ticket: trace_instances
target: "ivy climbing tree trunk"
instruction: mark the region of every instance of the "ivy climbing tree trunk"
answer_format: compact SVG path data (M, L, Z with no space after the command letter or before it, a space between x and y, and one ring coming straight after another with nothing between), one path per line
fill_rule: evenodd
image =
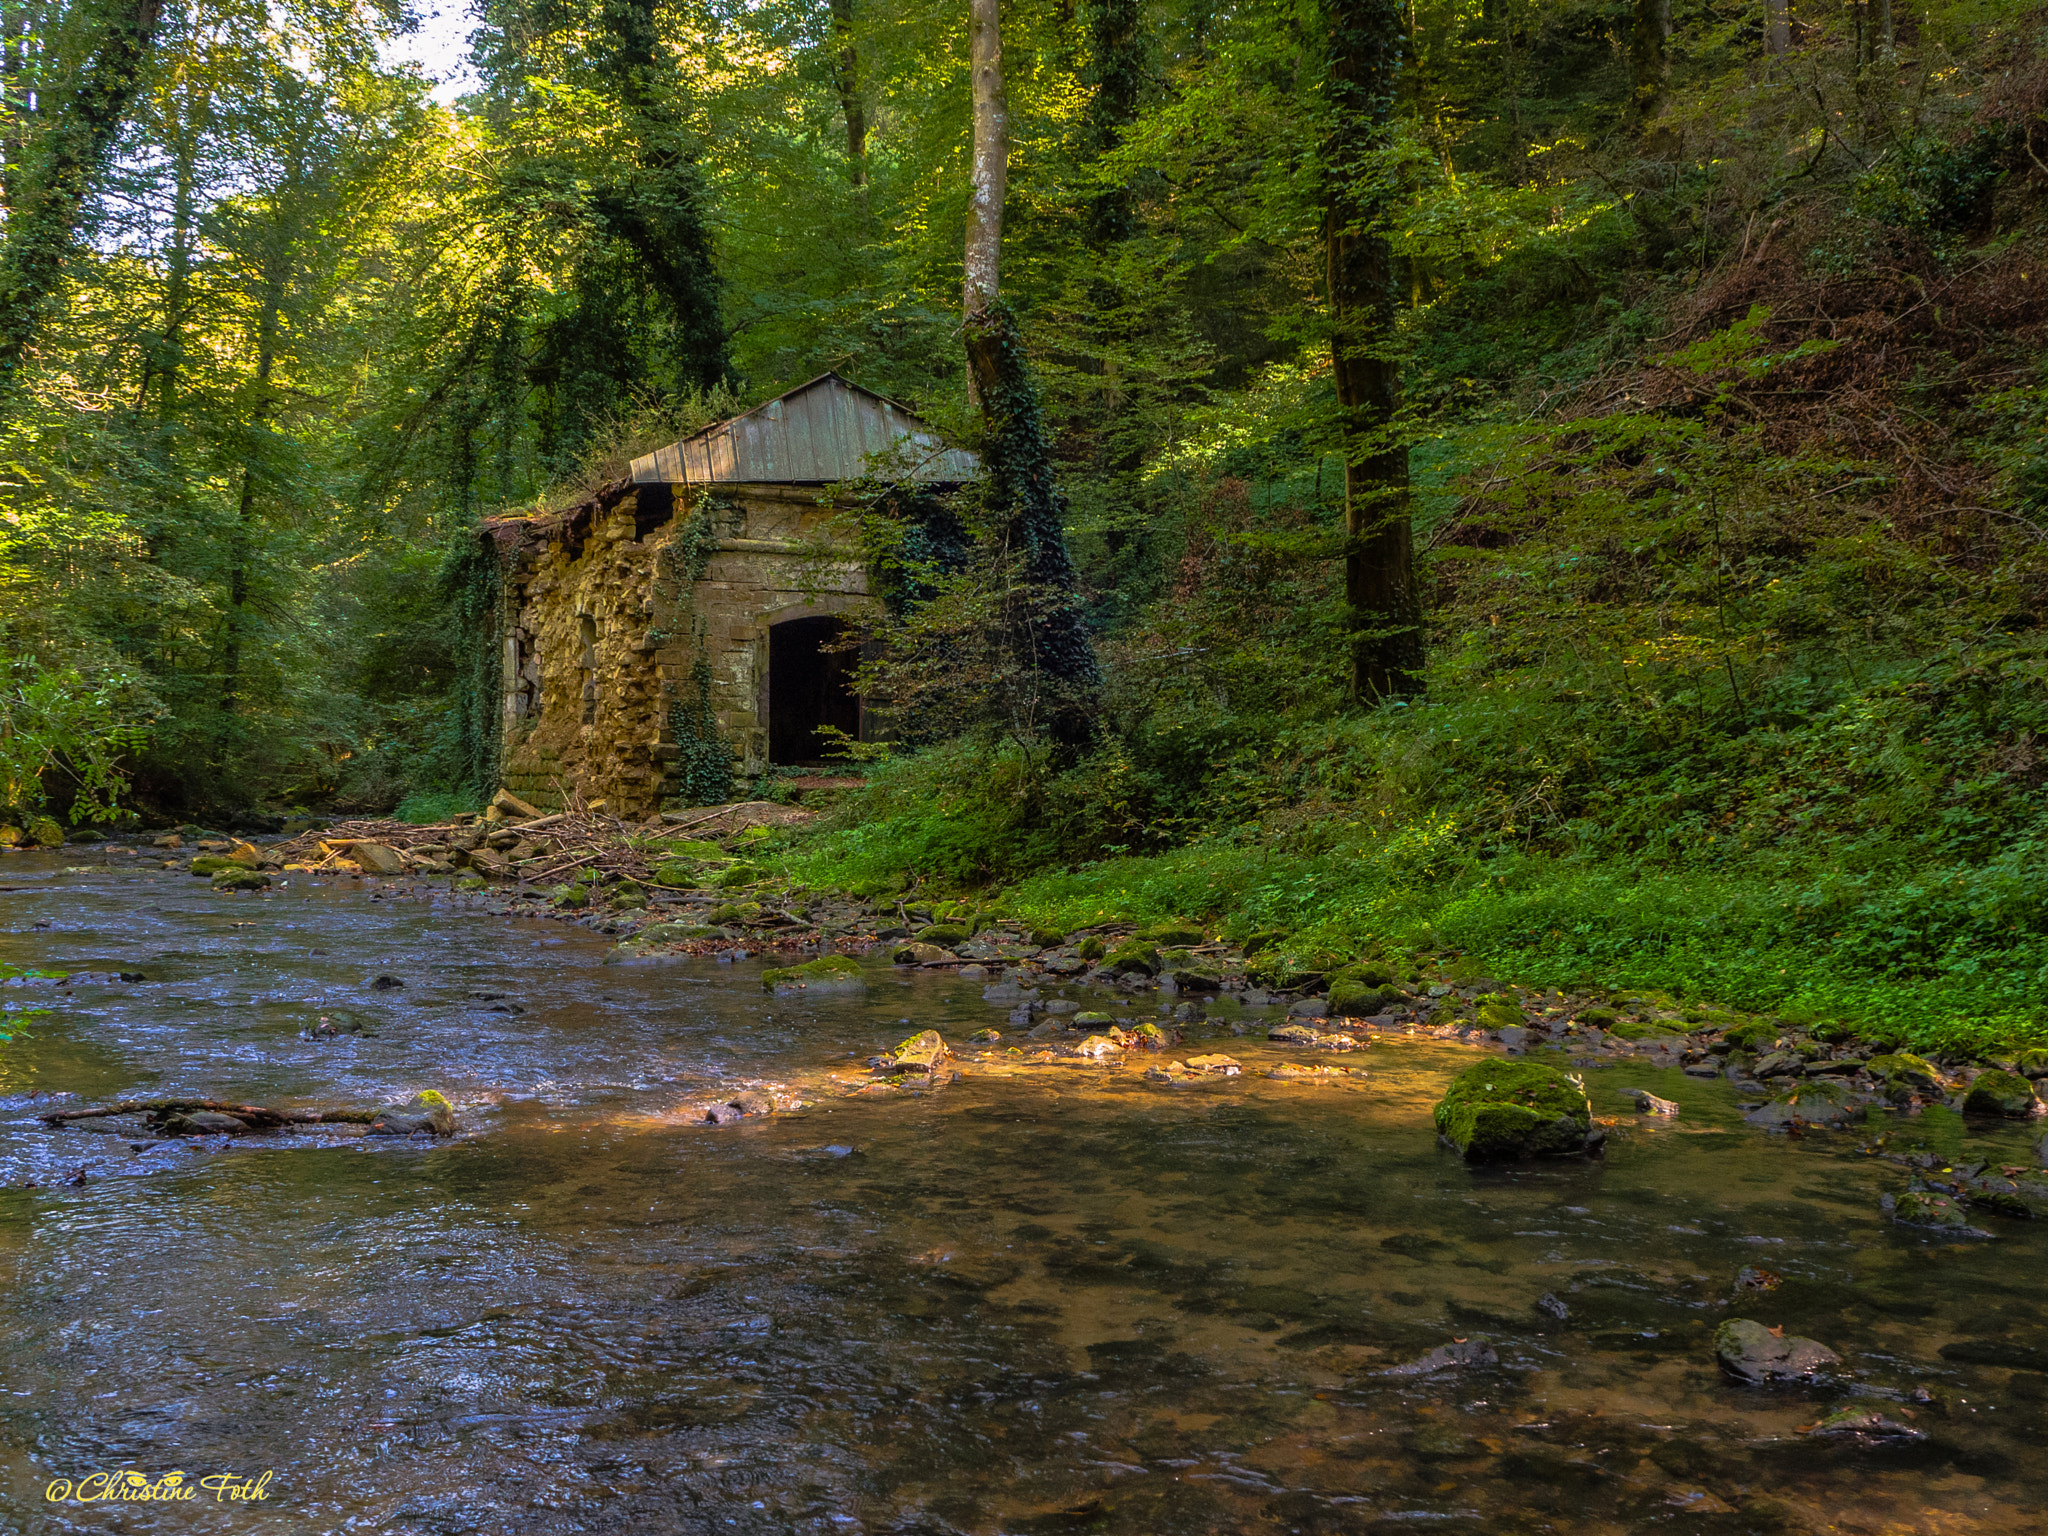
M60 284L81 209L137 89L159 17L162 0L112 0L104 22L71 87L45 113L19 173L0 251L0 385L14 379Z
M973 113L972 176L964 256L964 336L970 382L984 419L983 469L1003 551L1018 563L1021 583L1005 619L1017 661L1025 672L1048 686L1025 689L1044 706L1037 721L1062 748L1077 749L1092 736L1092 699L1100 677L1064 535L1065 504L1054 479L1040 397L1026 358L1015 313L999 298L1003 205L1007 167L1007 115L1001 66L999 0L970 0Z
M1346 591L1352 696L1363 703L1420 693L1424 652L1410 513L1408 447L1397 435L1401 390L1395 331L1397 291L1389 242L1375 227L1380 204L1375 153L1389 144L1403 29L1399 0L1327 0L1332 121L1324 168L1327 274L1332 326L1332 355L1346 474Z

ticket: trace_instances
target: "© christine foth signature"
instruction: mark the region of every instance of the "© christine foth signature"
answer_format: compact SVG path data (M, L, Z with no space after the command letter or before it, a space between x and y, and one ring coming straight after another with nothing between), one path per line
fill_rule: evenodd
M118 1471L95 1472L79 1478L54 1478L45 1487L45 1500L52 1503L71 1502L182 1502L194 1500L203 1492L211 1495L216 1503L267 1502L274 1472L267 1470L254 1477L222 1472L191 1479L182 1471L168 1471L153 1479L138 1471L126 1469Z

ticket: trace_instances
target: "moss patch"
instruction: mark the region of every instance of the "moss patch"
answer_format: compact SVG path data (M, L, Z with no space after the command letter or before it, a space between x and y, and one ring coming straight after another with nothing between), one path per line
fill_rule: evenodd
M1585 1150L1591 1125L1591 1111L1582 1084L1556 1069L1524 1061L1487 1060L1472 1065L1455 1078L1433 1112L1439 1133L1470 1161L1508 1161L1536 1155L1575 1153Z
M812 992L828 991L838 993L866 992L866 985L859 962L848 956L828 955L791 967L765 970L762 975L763 990L774 991L798 988Z

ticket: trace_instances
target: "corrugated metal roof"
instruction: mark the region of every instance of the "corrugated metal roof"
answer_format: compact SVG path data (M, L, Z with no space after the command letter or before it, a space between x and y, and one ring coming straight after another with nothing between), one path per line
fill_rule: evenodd
M978 455L946 444L933 429L901 405L827 372L763 405L631 462L632 481L644 484L820 484L853 479L869 474L868 457L901 453L913 466L901 477L920 482L961 482L980 474Z

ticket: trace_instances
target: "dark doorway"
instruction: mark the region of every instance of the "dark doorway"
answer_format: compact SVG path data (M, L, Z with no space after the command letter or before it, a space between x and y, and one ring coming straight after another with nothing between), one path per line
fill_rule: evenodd
M840 640L843 625L836 617L825 616L789 620L769 627L769 757L772 764L785 765L821 761L828 745L819 735L820 726L830 726L858 739L860 722L859 699L853 688L853 674L858 664L858 651L824 649Z

